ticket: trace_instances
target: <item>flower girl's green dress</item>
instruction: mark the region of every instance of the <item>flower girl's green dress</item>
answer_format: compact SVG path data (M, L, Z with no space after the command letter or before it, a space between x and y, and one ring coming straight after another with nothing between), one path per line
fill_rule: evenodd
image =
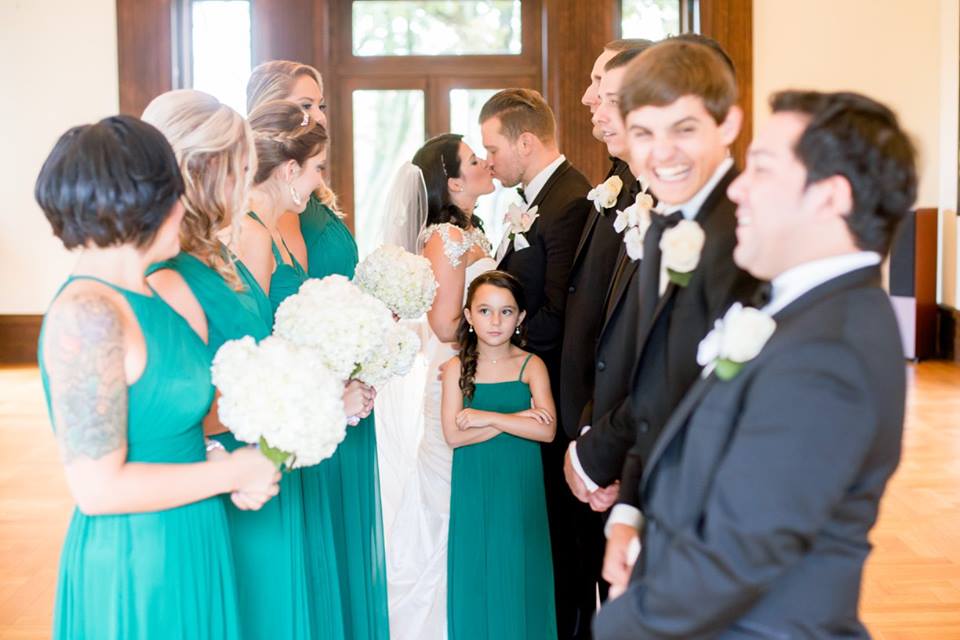
M539 442L503 433L487 441L455 448L453 457L448 552L448 640L548 640L557 638L551 550ZM470 407L505 414L514 413L531 408L530 387L521 380L529 355L517 380L498 383L477 383Z

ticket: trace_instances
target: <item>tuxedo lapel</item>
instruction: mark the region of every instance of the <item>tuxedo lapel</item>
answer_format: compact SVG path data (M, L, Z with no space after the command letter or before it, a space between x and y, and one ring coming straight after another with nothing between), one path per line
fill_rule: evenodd
M597 211L595 206L590 209L590 215L581 234L579 242L575 254L573 264L571 271L575 271L583 255L583 251L587 244L602 213Z
M778 325L777 330L767 343L769 346L775 339L783 324L792 316L799 313L829 296L850 289L881 286L880 266L871 266L855 270L826 282L804 294L773 316ZM698 379L671 416L656 442L644 467L641 483L641 491L645 487L651 472L670 443L687 424L703 397L719 381L712 372L707 378ZM753 362L757 362L764 355L762 350ZM738 375L744 375L742 370Z
M604 333L616 310L627 293L633 277L640 264L640 260L632 260L622 247L616 268L605 298L605 312L604 321L599 335Z
M549 177L533 201L528 204L528 210L536 206L539 207L550 191L568 170L571 166L568 160L564 160ZM505 263L514 251L513 242L510 242L506 251L498 263L498 269ZM539 215L526 235L528 239L537 235L540 221ZM538 211L538 214L543 214Z

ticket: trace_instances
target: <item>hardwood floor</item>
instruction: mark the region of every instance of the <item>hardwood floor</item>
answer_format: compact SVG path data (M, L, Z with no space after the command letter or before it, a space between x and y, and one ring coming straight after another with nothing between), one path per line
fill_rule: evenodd
M861 612L873 636L880 640L933 640L960 639L960 366L943 362L930 362L909 367L910 388L903 460L886 493L879 520L872 537L875 548L866 568ZM0 368L0 639L23 640L49 637L60 545L72 509L46 415L38 373L35 368Z

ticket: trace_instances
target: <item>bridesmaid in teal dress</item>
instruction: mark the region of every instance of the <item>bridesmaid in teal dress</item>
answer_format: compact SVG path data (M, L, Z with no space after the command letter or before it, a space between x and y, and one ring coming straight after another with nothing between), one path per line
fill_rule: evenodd
M539 442L551 442L555 433L555 410L545 363L511 343L520 341L524 301L520 282L505 272L491 271L477 276L469 288L463 321L457 334L461 352L443 372L442 425L445 438L454 450L452 470L448 554L448 635L450 640L547 640L556 638L552 561Z
M307 507L308 536L320 535L321 521L311 517L312 504L329 504L339 525L335 530L344 612L346 637L358 640L386 640L389 636L389 619L387 607L387 582L374 416L370 414L350 429L332 459L304 473L304 495ZM281 216L278 225L284 240L292 252L305 262L310 278L321 278L334 273L352 278L358 259L357 246L349 230L335 211L336 205L334 193L322 183L311 195L303 214ZM294 101L320 123L327 122L320 74L310 66L288 61L272 61L261 65L254 70L248 86L248 108L277 97Z
M255 166L253 132L238 114L209 95L193 90L176 90L161 95L149 104L142 118L158 127L171 143L185 175L198 165L208 168L188 179L183 200L187 211L180 229L182 251L172 259L151 266L150 285L185 317L205 317L208 331L207 349L211 358L226 341L252 335L258 341L271 333L273 311L270 300L250 271L217 240L217 234L232 224L235 215L244 211L253 174L244 167ZM224 500L232 543L242 636L252 639L277 636L305 640L312 638L304 548L303 498L299 470L283 474L279 495L255 512L237 508L230 500ZM221 426L213 409L206 420L207 432L229 452L246 445Z
M44 320L38 355L48 407L63 459L68 486L77 503L63 546L52 634L53 638L141 639L163 637L198 639L240 638L235 578L221 493L233 494L249 508L257 508L276 494L278 475L272 464L253 447L213 454L208 461L201 422L213 401L209 354L197 332L150 288L143 275L149 265L177 254L183 184L175 156L160 131L132 117L117 116L73 129L61 137L42 169L36 188L37 200L66 249L79 249L75 271L58 292Z
M300 213L307 206L308 196L322 181L321 169L325 153L326 134L321 124L314 123L296 103L284 101L268 101L253 109L250 115L250 123L256 134L259 165L250 199L252 212L249 217L257 222L261 233L272 241L271 273L269 283L269 294L274 310L307 279L308 274L277 228L278 219L286 212ZM315 632L323 633L322 637L346 637L347 621L344 614L343 593L340 576L345 570L336 546L339 520L334 499L341 495L335 453L333 458L299 473L304 499L303 515L305 519L306 541L305 557L310 588L309 606ZM346 388L344 398L346 414L350 415L362 413L371 401L362 384L351 384ZM309 478L323 478L320 488ZM306 118L308 126L301 124Z

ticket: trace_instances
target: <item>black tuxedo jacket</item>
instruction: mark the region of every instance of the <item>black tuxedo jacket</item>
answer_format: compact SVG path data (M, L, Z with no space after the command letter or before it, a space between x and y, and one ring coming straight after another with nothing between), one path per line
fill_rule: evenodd
M591 187L583 175L566 160L557 168L529 206L537 206L538 217L525 235L531 246L515 252L512 242L497 267L515 276L523 286L527 301L527 316L525 322L529 349L544 360L550 372L553 389L558 389L560 355L568 281L580 235L592 204L585 197Z
M811 290L774 316L778 327L759 355L726 382L713 375L696 383L673 414L649 458L641 480L646 512L642 551L626 594L606 604L594 622L595 638L603 640L634 638L869 638L857 615L862 569L870 548L868 533L875 522L883 491L900 458L905 396L905 370L899 332L887 294L880 287L880 267L868 267L842 275Z
M654 319L645 335L636 336L638 355L630 354L634 359L628 393L621 394L614 407L602 414L595 412L591 430L578 439L577 453L584 470L598 484L605 487L620 478L628 452L632 449L648 453L669 416L698 375L700 368L696 361L698 344L733 301L750 300L759 282L734 265L732 253L736 243L735 205L726 197L726 189L738 173L732 167L705 200L695 219L704 230L706 239L698 266L685 288L671 282L657 301L639 300L639 305L655 304ZM637 331L635 324L618 323L617 332ZM603 384L598 375L594 401L599 400ZM634 276L629 287L637 292L639 278ZM615 338L610 340L610 349L615 351L619 348Z
M604 322L606 296L613 280L619 254L623 245L622 236L612 228L618 211L631 205L631 190L636 181L625 162L615 160L606 178L616 175L624 181L616 205L600 213L592 206L582 233L571 270L565 314L560 387L557 400L562 428L570 440L576 438L584 408L590 402L594 389L594 378L597 337Z

